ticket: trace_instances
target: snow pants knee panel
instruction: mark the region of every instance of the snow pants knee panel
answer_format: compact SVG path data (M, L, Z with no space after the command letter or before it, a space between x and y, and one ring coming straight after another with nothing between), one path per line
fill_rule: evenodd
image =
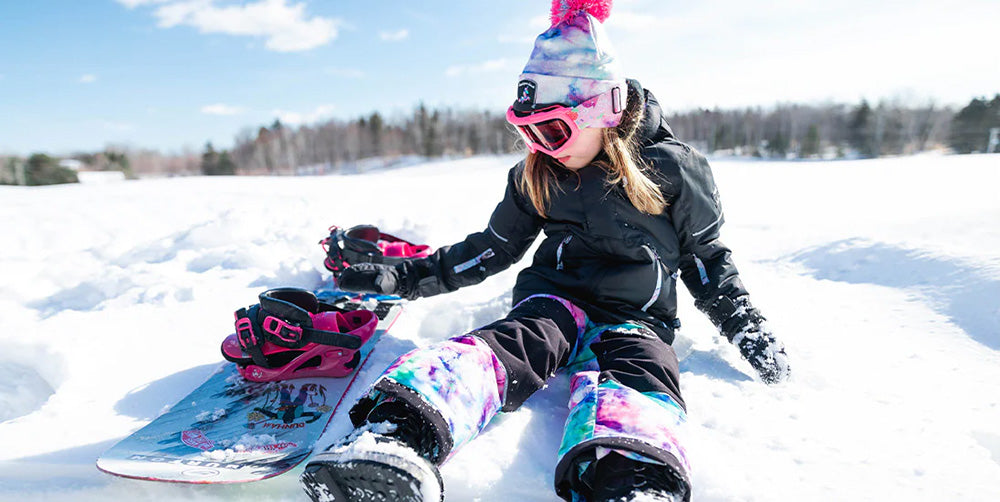
M477 436L501 409L507 385L507 373L500 361L484 341L474 336L464 335L421 349L416 349L400 357L380 376L366 396L351 409L350 416L356 427L361 425L375 405L386 399L401 400L422 415L434 427L437 452L431 460L438 464L442 463L453 453Z
M580 459L588 456L592 458L598 448L616 451L633 458L661 465L686 486L690 497L689 463L677 432L686 418L684 409L668 394L660 392L640 392L624 385L596 371L584 371L574 374L571 383L570 413L567 420L556 469L554 482L557 494L566 500L571 500Z

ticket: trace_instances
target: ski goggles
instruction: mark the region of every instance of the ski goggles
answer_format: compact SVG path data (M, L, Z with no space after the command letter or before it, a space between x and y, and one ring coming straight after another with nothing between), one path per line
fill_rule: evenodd
M524 115L518 114L511 105L507 112L506 120L515 127L528 146L531 153L542 152L554 158L571 146L578 137L580 129L590 127L601 128L614 127L620 124L624 109L620 87L615 87L573 107L557 105Z

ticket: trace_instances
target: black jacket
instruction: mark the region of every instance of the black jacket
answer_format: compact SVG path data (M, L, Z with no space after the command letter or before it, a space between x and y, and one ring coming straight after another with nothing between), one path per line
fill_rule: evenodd
M592 164L577 171L560 172L559 189L553 191L546 218L542 218L517 188L525 165L523 161L510 170L505 195L492 214L487 228L456 244L440 248L432 256L406 263L406 274L417 274L416 295L429 296L476 284L521 259L542 229L546 237L534 255L533 264L519 273L512 297L515 303L533 294L552 294L573 300L596 322L638 321L654 329L667 343L672 343L676 309L676 278L680 276L696 300L697 307L711 316L712 303L720 296L736 298L747 294L740 280L729 249L719 241L719 231L724 220L711 170L704 156L675 138L654 96L647 90L637 93L645 96L645 116L636 134L641 138L641 153L651 168L646 174L658 184L669 205L661 215L645 215L633 207L620 186L609 186L604 169Z

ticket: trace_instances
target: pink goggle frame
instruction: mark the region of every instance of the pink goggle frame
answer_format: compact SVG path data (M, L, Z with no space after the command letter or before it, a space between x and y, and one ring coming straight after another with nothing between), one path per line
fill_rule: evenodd
M591 127L599 128L614 127L620 123L625 106L622 101L621 88L617 86L609 90L573 107L557 105L523 116L517 116L512 105L508 110L506 116L507 121L513 125L524 140L532 153L541 152L553 157L557 156L571 146L577 138L580 129Z

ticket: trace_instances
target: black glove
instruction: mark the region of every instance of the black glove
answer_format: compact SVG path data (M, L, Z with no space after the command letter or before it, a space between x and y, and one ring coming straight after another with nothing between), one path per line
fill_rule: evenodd
M405 291L401 291L405 282L400 276L400 273L395 266L372 263L357 263L343 270L337 278L337 286L344 291L405 296Z
M759 311L751 305L747 296L738 297L735 301L725 296L720 296L709 308L709 315L724 336L739 349L741 354L753 367L764 382L770 384L783 382L788 379L790 372L789 362L784 346L767 328L766 319Z

